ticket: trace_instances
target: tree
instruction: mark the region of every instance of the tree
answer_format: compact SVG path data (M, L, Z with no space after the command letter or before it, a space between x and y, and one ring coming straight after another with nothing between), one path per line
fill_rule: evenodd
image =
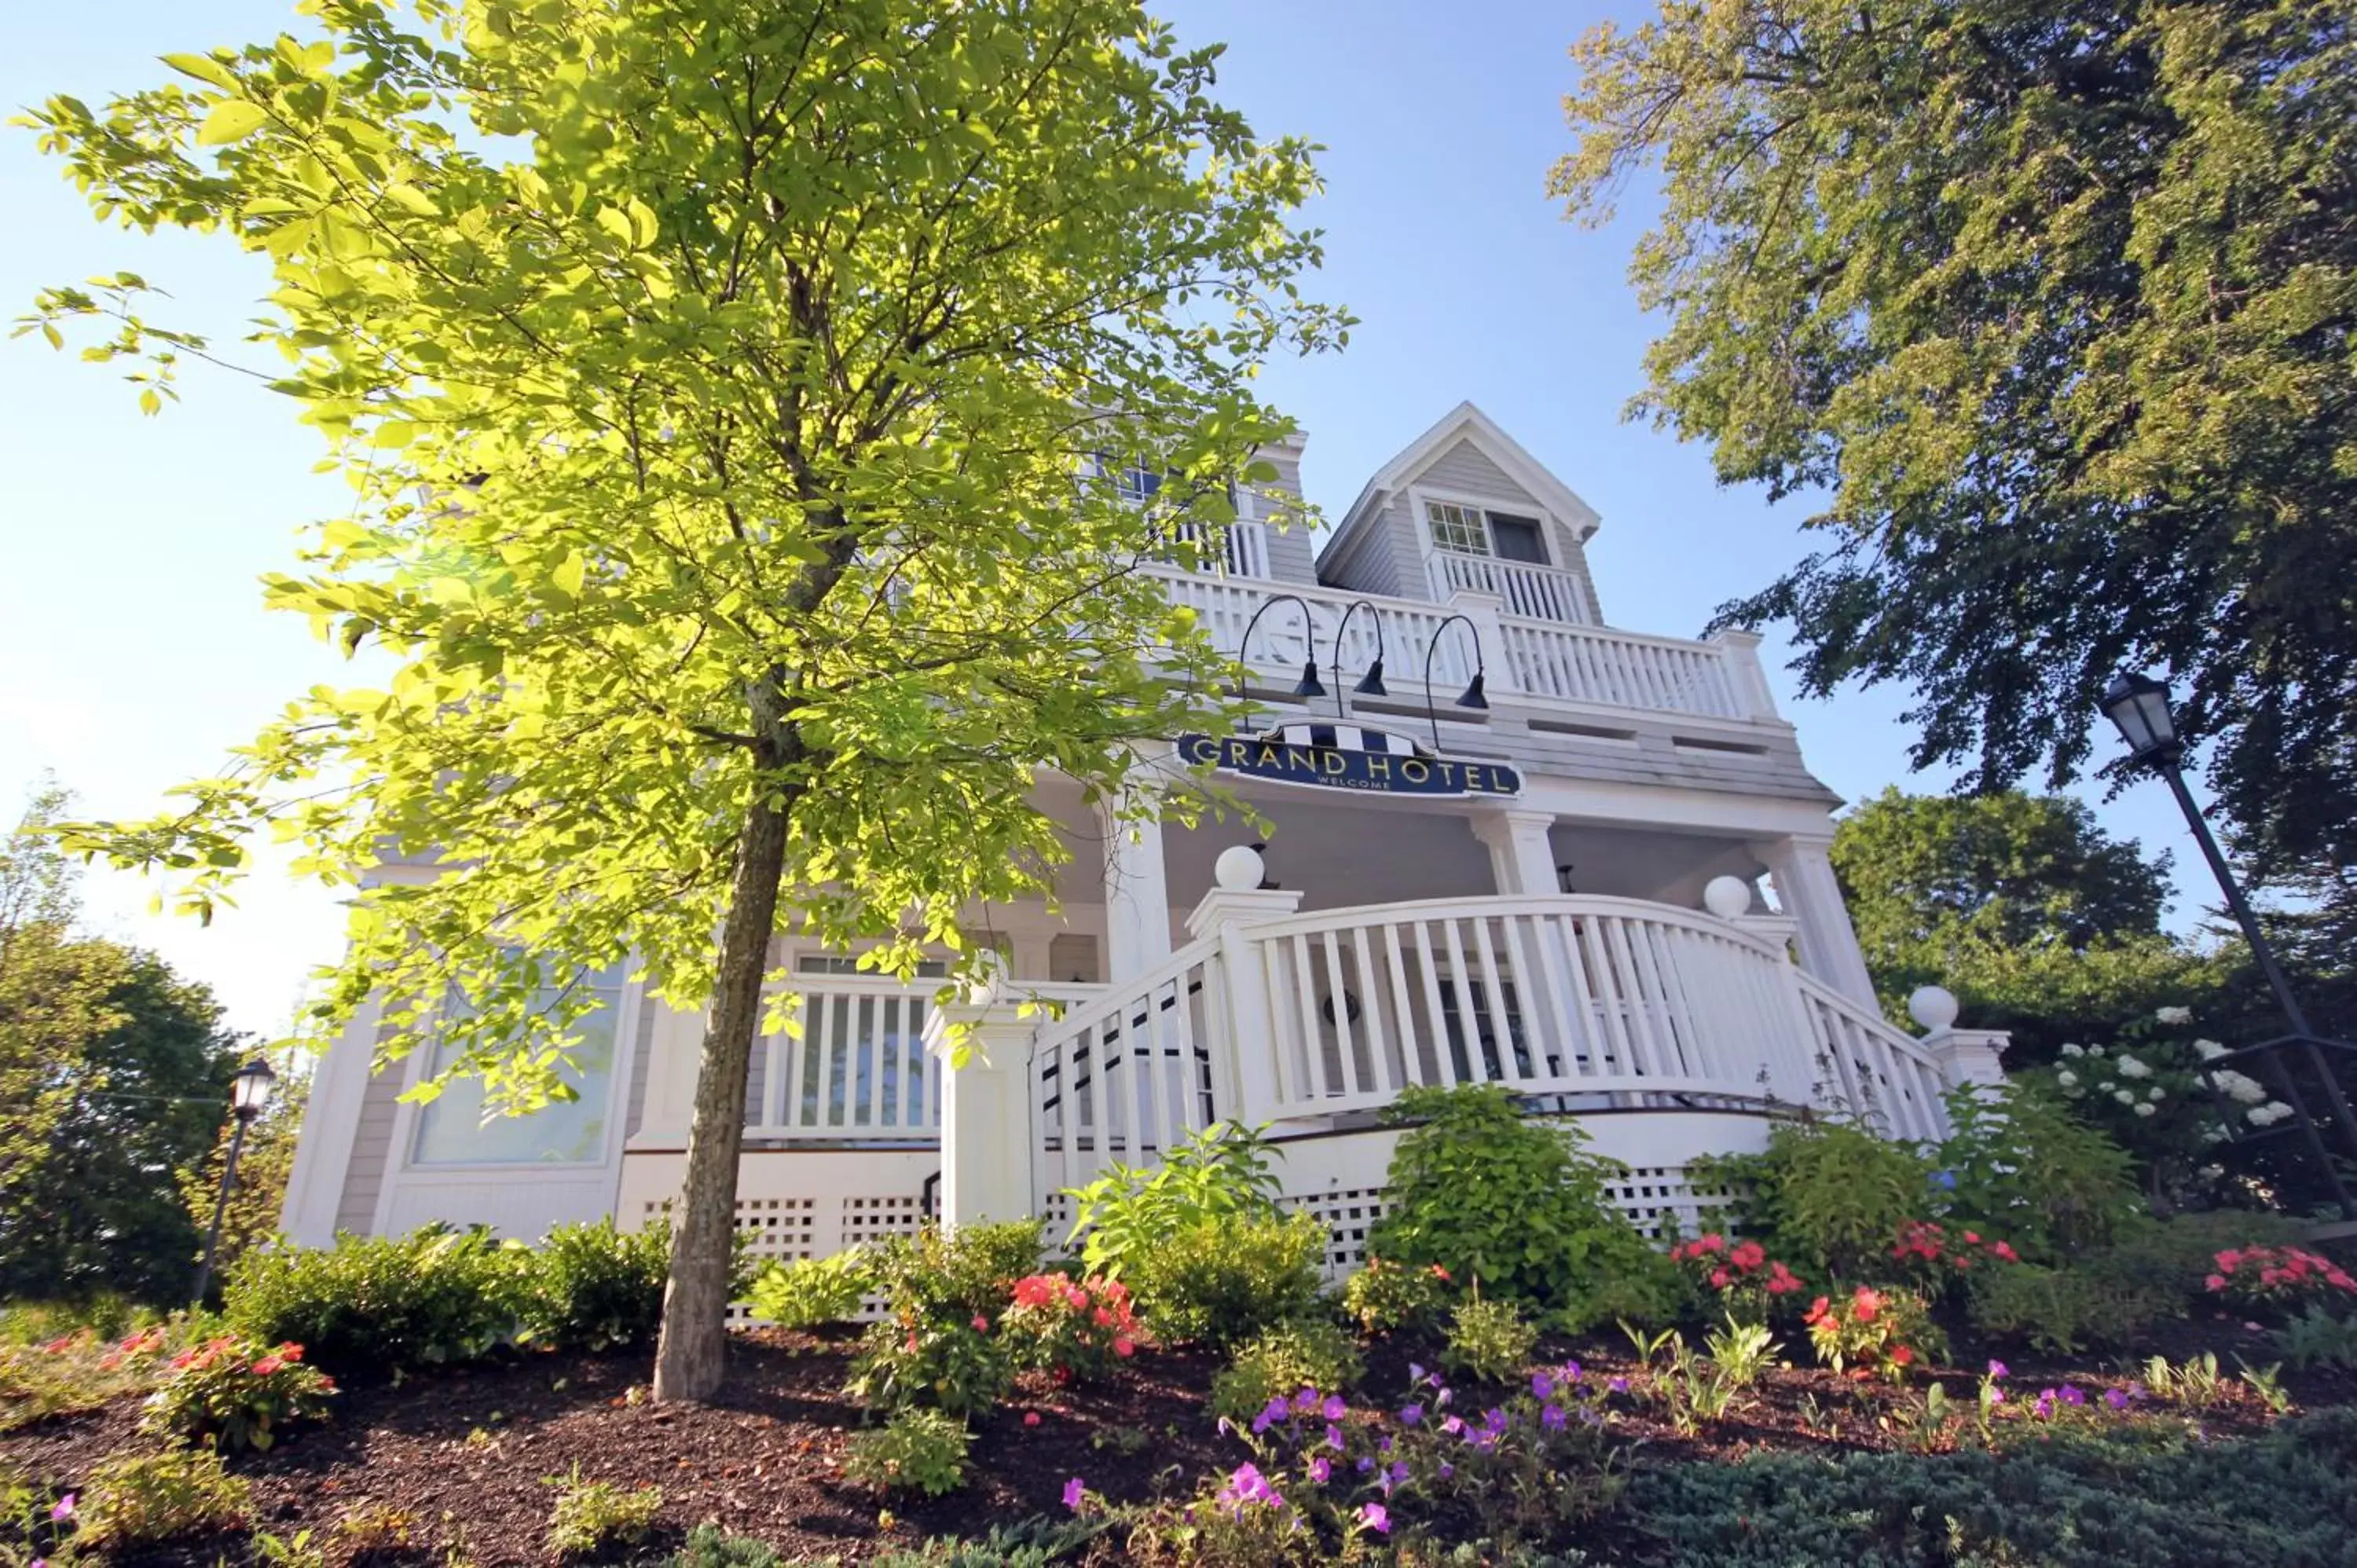
M1848 813L1837 827L1831 857L1877 989L1893 1017L1904 1016L1905 999L1918 985L1941 984L1956 993L1974 1026L2012 1030L2016 1059L2046 1060L2064 1040L2102 1041L2163 1004L2209 1007L2230 975L2227 960L2200 953L2162 933L2158 918L2169 891L2168 855L2147 861L2136 841L2112 839L2077 800L2010 791L1978 797L1905 795L1893 787Z
M1792 623L1804 689L1824 694L1849 679L1912 684L1918 765L1967 761L1981 789L2002 788L2040 767L2059 786L2084 766L2098 692L2123 667L2160 667L2179 680L2181 727L2211 750L2210 779L2226 818L2276 857L2357 865L2357 376L2348 348L2357 294L2357 13L2346 0L2021 3L2018 0L1666 0L1658 19L1631 32L1600 27L1577 47L1582 80L1566 104L1577 145L1553 176L1574 212L1601 219L1624 181L1649 165L1662 172L1665 201L1631 268L1643 305L1666 316L1636 408L1712 447L1721 480L1824 496L1807 525L1833 540L1770 588L1722 609L1722 620Z
M201 1156L227 1100L237 1037L221 1028L219 1008L204 987L180 980L154 956L73 932L78 911L71 865L48 834L67 799L52 786L39 792L0 854L0 1299L81 1300L113 1292L156 1303L184 1299L199 1237L179 1203L173 1172Z
M985 902L1044 892L1063 850L1028 785L1053 768L1131 817L1157 806L1123 789L1143 740L1224 721L1224 660L1136 566L1155 555L1200 562L1261 446L1288 428L1253 396L1250 378L1271 352L1338 343L1348 319L1297 292L1318 247L1287 216L1316 187L1307 145L1262 142L1209 97L1217 50L1187 51L1125 0L649 0L313 3L321 37L167 59L187 80L91 108L59 97L34 116L102 218L224 231L269 260L275 284L259 336L286 359L277 377L355 485L356 514L323 528L305 576L274 579L270 595L349 649L373 644L398 664L384 691L313 691L173 817L92 828L77 841L127 863L183 871L182 904L202 915L243 868L245 838L268 827L302 841L306 873L339 882L389 855L436 859L437 878L361 887L348 953L312 1022L330 1031L373 989L388 997L382 1056L433 1047L437 1077L479 1075L491 1107L520 1112L561 1096L587 975L631 954L657 995L710 1010L654 1380L658 1398L704 1398L718 1386L743 1094L773 931L881 943L869 961L909 974L924 942L964 951L960 915ZM102 315L158 407L184 355L217 355L200 337L147 323L134 276L42 296L38 324L55 332ZM1139 465L1164 476L1153 510L1124 499L1120 473Z

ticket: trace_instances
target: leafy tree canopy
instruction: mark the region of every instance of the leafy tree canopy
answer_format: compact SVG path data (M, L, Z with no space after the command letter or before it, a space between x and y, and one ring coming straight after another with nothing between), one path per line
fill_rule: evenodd
M2113 839L2077 800L2007 791L1981 797L1906 795L1893 788L1848 812L1838 826L1831 854L1859 940L1887 1009L1898 1018L1911 990L1927 983L1955 991L1972 1025L2014 1031L2018 1058L2043 1058L2064 1040L2101 1040L2161 1005L2208 1005L2230 972L2226 961L2193 950L2161 932L2158 918L2169 893L2168 856L2147 861L2136 841Z
M1964 760L1991 789L2040 768L2059 785L2085 765L2097 694L2116 669L2150 666L2177 677L2185 733L2208 744L2218 801L2252 846L2282 857L2357 861L2357 380L2350 352L2357 274L2357 9L2347 1L1666 0L1657 19L1631 31L1599 27L1577 48L1583 78L1566 105L1577 146L1553 177L1574 212L1600 219L1629 176L1658 169L1665 199L1631 269L1644 304L1667 317L1637 409L1713 446L1720 478L1826 498L1809 523L1831 543L1723 618L1794 624L1805 688L1822 694L1851 678L1912 684L1918 765Z
M356 493L352 514L318 531L305 574L273 579L270 596L348 649L379 647L396 665L383 689L311 691L172 817L87 832L77 843L188 874L184 902L202 913L237 875L254 832L297 840L307 873L337 883L393 862L435 866L369 878L353 897L350 949L315 1022L331 1030L373 989L385 993L389 1056L437 1038L438 1068L481 1076L493 1108L522 1111L572 1093L563 1071L589 974L635 952L651 989L684 1008L713 1004L673 1265L708 1353L683 1383L658 1363L657 1393L710 1391L716 1365L744 1081L773 930L796 925L904 972L981 904L1043 891L1065 851L1028 786L1049 768L1114 800L1144 740L1222 723L1223 660L1137 564L1212 550L1260 447L1289 428L1251 388L1269 354L1339 343L1349 319L1298 292L1318 247L1289 215L1316 188L1308 145L1262 140L1211 96L1217 49L1186 50L1129 0L306 0L317 36L166 58L182 80L92 107L60 96L33 118L102 219L221 231L267 260L274 283L255 336ZM183 356L221 350L146 321L137 277L45 295L33 323L59 335L101 318L156 406ZM1128 464L1165 476L1151 511L1119 494Z
M72 1300L115 1293L155 1303L185 1299L199 1236L180 1202L174 1172L202 1156L226 1116L238 1037L221 1027L219 1008L205 987L181 980L154 956L77 933L73 867L48 832L67 800L53 788L41 792L0 852L0 1300Z

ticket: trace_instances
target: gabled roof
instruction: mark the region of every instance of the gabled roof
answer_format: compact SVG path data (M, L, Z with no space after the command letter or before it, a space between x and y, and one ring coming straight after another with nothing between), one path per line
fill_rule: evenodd
M1549 511L1571 527L1580 541L1587 540L1601 523L1599 515L1477 406L1463 401L1388 462L1372 477L1320 550L1321 559L1343 547L1372 515L1460 440L1474 446Z

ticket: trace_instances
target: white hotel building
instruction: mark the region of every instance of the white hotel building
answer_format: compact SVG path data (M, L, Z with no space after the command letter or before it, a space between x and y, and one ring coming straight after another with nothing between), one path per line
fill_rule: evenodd
M1637 1218L1696 1215L1684 1167L1695 1155L1760 1148L1773 1120L1809 1108L1857 1110L1897 1137L1936 1135L1946 1086L1994 1078L1998 1036L1953 1029L1953 1008L1926 1007L1920 1038L1882 1019L1827 856L1836 797L1806 770L1791 725L1778 715L1749 633L1691 641L1612 628L1585 560L1598 514L1477 409L1463 403L1375 473L1314 555L1308 533L1274 531L1246 506L1218 573L1160 572L1224 650L1243 654L1267 717L1252 736L1174 737L1168 766L1212 766L1274 825L1256 858L1237 822L1110 832L1068 780L1043 779L1037 799L1063 823L1073 857L1059 873L1060 907L992 907L974 924L1008 961L998 996L978 999L980 1058L953 1073L936 1056L939 982L858 974L848 957L781 940L778 964L802 999L803 1034L758 1043L747 1100L738 1209L760 1255L805 1256L917 1224L926 1214L1061 1214L1060 1193L1113 1159L1146 1164L1185 1130L1222 1119L1271 1126L1286 1197L1329 1221L1338 1270L1360 1257L1395 1136L1377 1115L1403 1085L1504 1081L1538 1114L1568 1114L1630 1171L1615 1196ZM425 1052L372 1076L373 1017L364 1013L319 1069L284 1219L298 1243L452 1220L532 1239L555 1222L610 1215L628 1227L658 1213L679 1183L704 1020L660 1006L617 973L583 1049L578 1101L483 1125L466 1084L423 1107L400 1097L431 1066ZM1298 445L1265 454L1297 494ZM1307 661L1325 692L1297 694Z

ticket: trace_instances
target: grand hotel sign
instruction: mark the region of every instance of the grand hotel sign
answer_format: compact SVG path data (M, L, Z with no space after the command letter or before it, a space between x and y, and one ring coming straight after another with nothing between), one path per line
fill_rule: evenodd
M1523 782L1513 768L1489 762L1446 758L1386 733L1347 724L1288 725L1262 736L1218 737L1192 733L1177 738L1178 756L1185 762L1232 775L1289 784L1367 792L1437 797L1510 797L1519 794Z

